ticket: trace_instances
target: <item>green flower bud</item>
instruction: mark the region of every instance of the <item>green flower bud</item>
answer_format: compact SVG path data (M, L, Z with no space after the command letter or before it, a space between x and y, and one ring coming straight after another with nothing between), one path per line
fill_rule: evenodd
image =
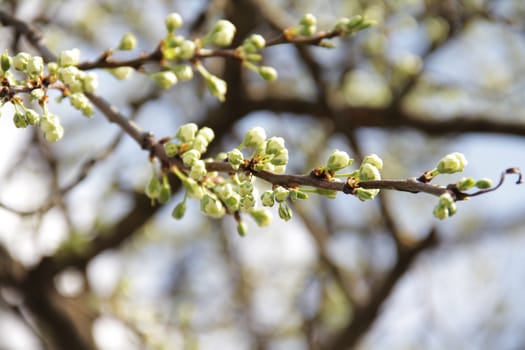
M232 192L232 194L228 197L224 199L223 198L224 203L231 212L235 212L235 211L239 210L241 199L240 195L238 193L234 192Z
M206 215L211 217L218 218L222 217L225 213L225 209L221 202L218 199L207 194L205 194L202 198L200 202L200 208L202 213Z
M137 45L137 40L135 36L131 33L125 33L122 37L119 44L118 49L121 50L133 50Z
M446 192L441 195L440 194L438 205L446 207L448 207L455 202L454 201L454 200L449 192Z
M270 190L266 190L261 196L261 199L263 206L270 207L271 207L274 205L275 201L275 196L274 191Z
M184 165L189 166L191 166L195 163L194 162L200 159L201 155L197 150L191 149L182 154L182 158Z
M167 89L171 87L177 83L177 78L175 74L171 71L162 71L150 75L150 78L158 85L163 89Z
M252 194L253 190L254 190L253 183L250 181L245 181L238 185L238 193L242 196L246 196Z
M223 80L213 75L209 75L206 79L205 77L206 84L208 89L211 94L212 95L218 98L221 102L225 100L225 96L227 92L227 83Z
M361 164L359 171L359 179L363 181L372 180L380 180L381 178L380 172L379 172L378 168L373 165L369 163L363 163L365 164Z
M342 151L336 149L336 150L333 151L329 157L327 162L327 166L328 170L334 172L345 168L351 164L354 160L350 158L346 152Z
M78 68L74 66L66 66L68 67L59 68L58 73L59 79L63 82L68 85L72 85L75 81L76 82L79 76L80 72Z
M187 178L183 180L181 179L187 191L187 195L192 198L199 199L203 199L201 198L205 195L203 187L197 183L194 179L190 178Z
M171 216L172 214L172 217L178 220L182 218L183 218L184 215L186 210L186 200L183 200L183 201L176 205L173 210Z
M444 157L437 164L436 168L439 173L446 174L446 173L450 174L463 171L465 167L468 163L465 157L462 153L455 152Z
M445 207L439 206L439 205L434 208L433 213L434 216L439 219L442 220L448 217L449 215L449 210Z
M264 48L266 44L264 37L258 34L252 34L249 38L245 39L243 43L243 49L245 53L249 54L254 53Z
M285 147L285 140L281 137L270 137L266 142L266 150L265 150L267 154L277 154L281 152Z
M362 164L370 164L374 166L379 170L381 170L383 166L383 162L381 158L375 154L366 155L362 162Z
M197 131L197 136L202 136L208 143L208 144L212 142L215 136L214 132L211 128L207 127L203 127Z
M199 159L194 161L191 167L191 170L189 174L190 177L196 180L200 180L201 179L207 174L206 165L204 161Z
M190 40L185 40L180 44L179 49L180 47L179 55L178 55L180 59L188 60L194 57L196 49L196 46L194 41Z
M372 189L356 188L355 193L356 197L362 201L370 200L374 198L379 192L379 189Z
M28 124L24 114L16 111L13 117L13 121L16 128L26 128Z
M69 98L71 105L76 109L81 110L86 107L85 106L90 104L90 103L87 97L82 93L74 93L69 96Z
M94 109L91 103L90 103L86 105L81 109L83 115L90 118L94 113Z
M476 187L480 189L487 189L492 187L493 185L492 180L487 178L481 178L483 179L479 179L475 184Z
M310 36L315 34L317 21L315 16L309 13L304 15L301 19L299 23L300 27L299 28L299 34L303 35L304 36Z
M275 200L279 203L283 202L288 198L289 194L289 190L283 187L279 186L274 191L275 196Z
M90 72L86 74L86 75L82 80L83 87L83 91L91 93L95 92L95 91L98 86L98 77L96 73Z
M16 70L24 72L27 68L28 63L31 59L31 55L27 54L29 53L22 52L16 55L12 60L13 66Z
M237 148L234 149L228 153L228 161L231 165L234 170L238 169L240 165L244 163L244 156L242 152Z
M304 14L300 21L299 24L305 26L315 26L317 23L316 17L312 14L310 13Z
M42 74L44 70L44 62L42 57L38 56L32 56L27 63L27 71L26 69L27 74L33 77L38 76Z
M172 32L177 29L183 25L183 21L181 16L177 13L170 13L165 19L165 25L168 32Z
M237 227L237 231L240 236L245 236L247 234L248 230L248 229L247 225L243 222L242 221L238 223Z
M40 116L37 112L32 109L26 109L25 118L27 121L29 125L34 126L38 124L40 120Z
M280 218L286 221L290 220L292 217L292 213L291 209L287 203L285 202L283 202L279 204L279 207L278 212Z
M130 67L127 67L123 66L125 67L120 67L112 69L109 70L110 73L116 78L120 80L124 80L130 78L134 71L134 68Z
M196 135L194 139L191 147L196 150L200 152L202 154L206 152L208 145L208 141L201 135Z
M164 146L165 151L168 157L175 157L178 153L179 149L177 144L170 142L168 144L167 142Z
M182 65L176 65L170 69L174 72L178 80L183 81L187 81L192 79L194 75L193 72L192 68L188 65L180 64Z
M63 67L71 66L75 66L79 64L80 60L80 50L77 48L73 48L75 49L67 50L63 51L59 53L58 58L58 64Z
M272 218L272 214L268 210L262 209L259 209L255 210L251 210L249 213L256 222L258 226L263 227L268 226L271 222Z
M168 202L171 198L171 187L166 176L164 176L163 179L162 185L160 189L160 192L158 197L159 203L164 204Z
M43 115L40 121L39 125L41 129L44 133L51 131L56 128L57 125L60 125L60 122L58 116L50 114L45 114L47 115Z
M211 32L206 36L209 37L209 42L214 45L221 46L229 46L232 42L236 31L236 27L229 21L225 20L219 20L215 25Z
M242 145L246 147L251 147L256 148L258 147L265 142L266 138L266 134L264 129L261 127L254 127L247 132L242 142Z
M272 213L265 209L254 209L249 212L251 216L255 221L259 227L264 227L269 225L272 221Z
M308 199L309 198L308 194L299 190L295 189L291 189L290 192L290 198L292 201Z
M271 159L271 164L278 166L283 166L287 164L288 162L288 150L286 149L282 149L278 154Z
M160 181L156 175L154 175L146 185L145 190L145 194L151 199L155 199L159 197L161 190L162 185Z
M474 179L470 177L464 177L458 181L456 185L460 191L464 191L468 190L476 185L476 183Z
M241 198L240 206L243 210L247 211L251 210L255 207L256 201L253 195L251 194Z
M57 62L50 62L47 64L47 68L50 74L58 74L58 72L59 66Z
M3 54L1 55L0 60L0 65L3 72L7 72L11 67L12 63L12 58L9 56L8 51L9 50L5 49Z
M266 66L262 66L258 68L258 72L259 74L264 80L269 81L273 81L277 79L278 75L277 71L272 67Z
M180 126L177 131L175 136L180 140L183 142L191 142L193 141L198 130L198 126L194 123L188 123Z

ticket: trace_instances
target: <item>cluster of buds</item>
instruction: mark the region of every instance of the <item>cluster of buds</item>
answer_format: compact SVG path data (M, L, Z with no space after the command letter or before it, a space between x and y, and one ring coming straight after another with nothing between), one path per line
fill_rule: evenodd
M272 137L267 139L265 130L261 127L255 127L248 130L239 146L228 153L228 160L234 169L238 169L240 165L249 165L252 171L260 171L264 170L276 173L284 173L288 160L288 151L285 146L285 142L283 138L279 137ZM245 148L252 149L251 158L245 159L244 155L241 150Z
M446 192L440 196L438 202L433 211L434 216L439 219L444 219L455 214L457 210L454 198L452 196L449 192Z
M284 146L284 140L278 136L267 139L264 129L259 127L251 129L247 132L240 146L228 153L219 155L217 159L229 162L234 170L245 170L231 173L229 178L220 177L217 173L208 170L207 163L212 159L202 159L202 155L206 152L208 145L215 137L212 129L205 127L199 128L195 123L189 123L181 126L169 142L165 143L166 154L170 157L179 158L183 165L171 169L181 181L186 190L186 194L182 202L176 205L171 215L178 219L182 218L186 209L186 201L188 197L200 200L200 209L203 214L215 218L219 218L227 214L233 215L237 221L239 234L245 235L247 228L246 224L242 221L241 213L245 213L252 217L259 226L265 226L270 223L272 216L267 209L258 207L259 197L263 207L269 206L265 195L260 197L255 187L252 172L261 170L284 171L288 158L288 152ZM296 189L289 190L278 186L273 193L274 202L279 202L279 216L288 221L292 215L286 200L289 196L292 200L307 198L306 194ZM154 173L151 181L146 186L146 194L153 200L160 198L160 192L161 184L158 176ZM240 149L249 148L253 150L251 157L246 159Z
M365 156L363 160L357 173L358 181L367 181L380 180L381 178L380 170L381 170L383 166L383 162L381 158L375 154ZM355 194L361 201L370 200L374 198L380 191L379 189L366 189L358 187L355 192Z
M286 221L290 220L292 217L292 212L290 207L287 202L288 198L292 201L300 200L304 199L308 199L308 195L303 190L296 188L292 188L288 189L284 187L280 186L274 186L273 190L268 190L264 192L261 196L261 201L264 206L269 207L273 207L276 202L279 206L278 211L280 218Z
M344 17L340 19L333 30L339 30L344 35L350 35L367 28L376 24L374 20L367 19L360 15L357 15L349 19Z

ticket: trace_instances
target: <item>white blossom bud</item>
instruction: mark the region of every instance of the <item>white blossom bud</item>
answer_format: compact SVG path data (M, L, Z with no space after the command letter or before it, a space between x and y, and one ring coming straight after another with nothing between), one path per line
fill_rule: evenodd
M212 142L215 136L214 132L211 128L207 127L203 127L197 131L197 136L202 136L208 143Z
M120 50L133 50L137 45L137 40L135 36L131 33L125 33L121 39L118 48Z
M247 211L252 210L255 206L256 202L254 196L250 194L241 198L240 206L243 210Z
M256 148L258 147L265 142L266 138L266 134L265 130L261 127L258 126L251 129L247 132L243 140L242 145L246 147L252 147Z
M244 156L242 152L238 149L236 148L234 149L228 153L228 161L231 165L234 170L237 170L242 163L243 165L244 160Z
M196 133L198 130L198 126L194 123L186 123L188 124L181 125L177 131L176 136L179 139L183 142L191 142L194 140Z
M225 209L221 202L218 199L207 194L205 194L202 198L200 202L200 208L202 213L211 217L218 218L222 217L225 213Z
M37 112L32 109L28 109L30 108L26 109L25 118L29 124L30 125L34 126L38 124L40 120L40 116Z
M281 137L270 137L266 142L266 148L265 150L267 154L277 154L281 152L284 149L285 145L285 140Z
M206 84L209 92L214 96L218 98L221 102L225 100L225 98L227 91L227 83L223 80L215 76L210 74L209 76L205 77Z
M373 165L368 163L363 163L365 164L361 164L359 171L359 176L360 180L364 181L373 180L380 180L381 178L380 172L379 172L378 168Z
M176 65L170 69L174 72L178 80L183 81L187 81L192 79L194 75L192 69L189 65L181 64L180 65Z
M171 71L162 71L150 75L150 78L158 85L163 89L167 89L171 87L176 84L178 80L176 75Z
M380 190L378 189L371 189L357 188L354 193L358 199L360 199L362 201L371 200L378 194Z
M31 55L27 54L29 53L22 52L14 56L12 60L13 66L16 70L21 71L26 71L28 63L31 59Z
M196 48L195 42L191 40L185 40L179 46L180 50L179 55L178 55L180 59L188 60L192 58L195 54Z
M200 159L201 155L197 150L191 149L187 151L182 155L182 158L184 165L188 166L192 166L194 162Z
M73 48L75 49L67 50L63 51L59 53L58 58L58 64L63 67L72 66L78 65L80 61L80 50L77 48Z
M214 45L221 46L229 46L232 42L236 31L236 27L229 21L225 20L219 20L215 25L211 32L209 34L209 42Z
M61 81L68 85L72 85L73 83L77 81L80 72L78 68L74 66L66 66L68 67L59 68L58 72L59 78Z
M331 154L328 159L327 163L327 167L329 171L333 171L334 172L345 168L350 165L353 161L354 160L350 158L346 152L335 149Z
M38 56L32 56L27 63L27 67L26 71L28 75L33 76L38 76L42 74L44 69L44 62L42 57Z
M207 173L205 161L199 159L194 161L191 167L191 172L190 170L189 176L195 180L199 180L203 178Z
M465 157L462 153L456 152L443 157L437 164L436 168L439 173L446 174L444 173L450 174L463 171L465 167L468 163Z
M98 86L98 79L97 74L93 72L88 72L82 81L83 87L83 91L91 93L95 92L95 91Z
M289 194L289 190L283 187L279 186L274 191L275 196L275 200L280 203L285 201L288 198Z
M202 154L206 152L208 145L208 141L201 135L196 135L194 139L191 147L196 150L200 152Z
M183 25L183 21L181 16L177 13L170 13L165 19L165 25L168 32L172 32L177 29Z
M362 162L362 164L370 164L374 166L379 170L381 170L383 166L383 162L381 158L377 155L375 154L371 154L366 156L365 156Z
M134 70L132 67L128 67L124 66L125 67L121 67L110 69L109 71L114 77L120 80L124 80L129 78L133 74Z

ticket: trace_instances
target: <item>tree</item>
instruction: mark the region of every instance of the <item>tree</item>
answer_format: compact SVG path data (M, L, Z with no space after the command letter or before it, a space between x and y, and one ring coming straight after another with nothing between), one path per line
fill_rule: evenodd
M274 348L344 349L354 347L385 347L372 336L383 326L389 333L396 325L382 326L378 320L388 320L388 302L404 276L414 276L425 258L439 261L449 242L457 246L475 245L495 231L511 231L521 225L519 191L510 203L494 199L506 176L514 173L520 183L519 153L508 149L494 157L474 154L475 163L487 167L471 178L447 174L466 173L467 160L461 149L448 149L463 135L481 133L520 138L525 134L523 122L498 116L519 113L520 102L506 96L518 83L521 39L513 33L518 15L502 5L471 2L334 2L328 10L323 2L281 5L260 1L232 1L173 6L153 2L135 3L116 1L66 4L42 1L25 10L22 1L6 1L0 12L5 33L2 72L3 128L18 139L4 142L10 156L0 203L8 231L1 252L2 309L34 336L21 346L62 349L135 348ZM499 298L491 311L502 320L493 326L494 317L479 318L474 346L517 347L524 343L521 334L493 337L499 326L509 332L512 314L505 310L514 302ZM446 326L430 328L440 341L424 340L425 331L413 326L411 336L390 336L384 341L404 347L466 347L463 341L448 337ZM477 196L446 224L432 221L452 217L458 202ZM493 224L500 207L511 212L504 223ZM506 44L494 50L491 34ZM482 172L501 176L496 186ZM466 43L483 54L470 56ZM466 240L453 232L476 233ZM451 62L454 48L464 56ZM286 221L269 223L272 214ZM464 325L460 338L472 331ZM519 7L518 2L506 1L508 7ZM105 273L113 271L116 276L105 280ZM339 19L332 14L341 12L348 18ZM502 64L512 54L511 67ZM7 346L17 346L10 337Z

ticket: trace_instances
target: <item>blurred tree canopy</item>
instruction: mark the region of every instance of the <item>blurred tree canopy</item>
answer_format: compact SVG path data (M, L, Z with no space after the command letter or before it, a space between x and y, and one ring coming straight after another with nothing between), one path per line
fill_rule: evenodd
M185 23L179 30L187 38L203 37L218 19L227 19L237 27L232 48L254 33L274 40L308 13L316 15L318 30L329 31L340 18L361 15L378 23L347 38L333 38L334 49L296 43L267 47L261 59L279 72L279 79L266 83L256 73L226 56L205 59L206 69L229 84L223 103L209 94L204 80L196 78L164 90L139 71L123 82L108 69L99 69L98 95L114 107L96 103L91 121L50 93L50 107L60 118L66 132L62 140L51 145L37 129L15 130L8 104L1 109L0 130L3 154L0 165L0 349L428 349L516 349L525 347L524 276L520 268L525 264L525 204L520 188L506 184L500 190L461 204L457 215L440 223L431 214L437 200L427 195L385 190L372 201L362 202L340 193L335 200L312 195L308 201L292 202L294 217L286 222L276 219L269 227L256 227L252 219L246 237L238 236L233 218L211 219L200 215L198 203L189 200L185 218L175 221L169 213L185 197L179 180L170 178L174 197L164 205L153 205L143 191L152 171L148 155L119 123L107 116L116 111L159 139L174 135L180 125L191 122L214 129L216 139L207 152L211 155L238 146L247 130L257 125L285 139L291 156L286 173L301 174L325 163L331 149L342 149L358 160L373 152L384 159L383 177L402 179L421 175L447 152L463 152L469 160L468 176L498 179L502 170L525 163L525 106L522 89L525 82L525 3L518 0L332 0L328 1L260 0L157 1L111 0L63 1L4 0L0 5L0 49L44 56L75 48L82 50L82 63L99 62L108 48L116 48L125 32L136 35L138 49L113 53L116 60L132 60L139 52L154 53L165 33L164 17L179 12ZM446 182L458 181L456 175L445 175ZM261 182L261 192L269 187Z

